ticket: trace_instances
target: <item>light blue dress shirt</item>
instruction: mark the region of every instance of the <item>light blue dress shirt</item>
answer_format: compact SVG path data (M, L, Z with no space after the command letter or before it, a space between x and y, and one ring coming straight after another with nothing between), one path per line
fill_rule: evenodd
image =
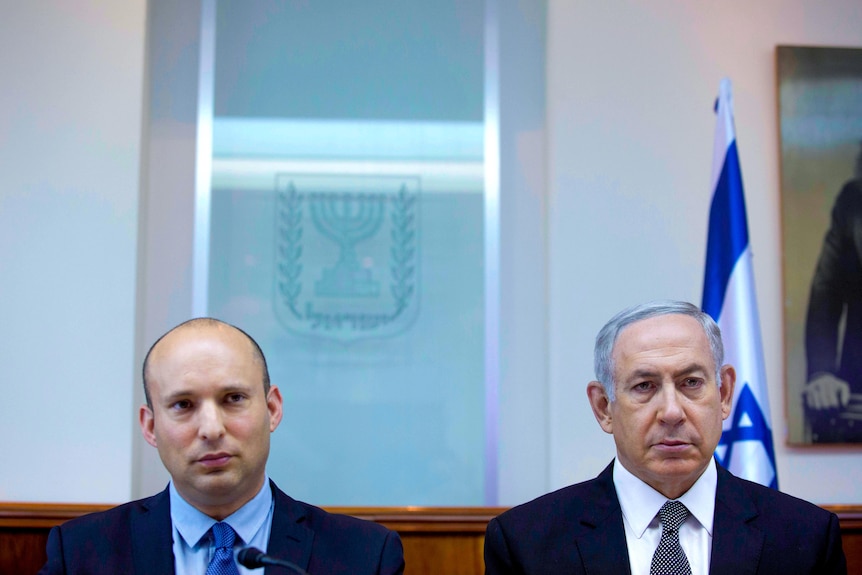
M184 500L171 481L169 488L173 541L173 547L176 575L204 575L214 551L212 535L208 532L216 520L206 515ZM266 477L263 486L256 496L231 515L224 519L234 530L237 534L234 550L234 554L244 547L251 546L266 551L271 531L274 506L274 500L268 477ZM260 575L261 569L249 570L237 564L240 575Z

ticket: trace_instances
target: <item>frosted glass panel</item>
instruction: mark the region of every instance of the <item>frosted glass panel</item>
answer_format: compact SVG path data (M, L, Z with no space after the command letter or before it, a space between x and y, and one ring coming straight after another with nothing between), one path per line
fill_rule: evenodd
M241 326L258 340L269 360L271 377L285 397L285 417L274 437L268 473L293 496L326 505L482 505L485 499L484 248L483 243L482 2L427 3L282 3L218 3L207 313ZM333 28L350 41L332 45ZM356 95L355 100L332 92L333 85ZM421 67L405 75L404 58Z

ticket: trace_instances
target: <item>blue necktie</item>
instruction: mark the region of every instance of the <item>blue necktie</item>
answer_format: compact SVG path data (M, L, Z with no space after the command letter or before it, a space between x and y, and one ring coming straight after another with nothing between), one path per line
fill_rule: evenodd
M236 536L235 530L228 524L223 522L219 522L214 524L212 528L215 550L206 571L206 575L239 575L238 569L234 560L233 547Z

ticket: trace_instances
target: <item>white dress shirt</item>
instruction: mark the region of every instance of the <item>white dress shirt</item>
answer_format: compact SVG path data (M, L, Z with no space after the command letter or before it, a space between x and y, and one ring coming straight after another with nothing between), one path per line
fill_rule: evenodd
M657 513L668 499L627 470L617 458L613 470L613 480L622 511L632 575L649 575L653 555L660 541L662 529ZM689 490L678 499L691 513L679 530L680 543L688 559L693 575L708 575L711 553L717 474L715 461L711 460L706 469Z

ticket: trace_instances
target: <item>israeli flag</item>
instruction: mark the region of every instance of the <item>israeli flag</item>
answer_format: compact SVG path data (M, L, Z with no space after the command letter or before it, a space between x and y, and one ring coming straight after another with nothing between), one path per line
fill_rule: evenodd
M713 196L710 213L702 309L715 319L722 331L725 350L725 361L736 368L737 377L731 415L724 421L722 437L716 449L716 457L721 464L736 475L777 489L777 478L761 338L742 180L734 129L731 84L727 78L721 82L716 108L717 117L712 174Z

